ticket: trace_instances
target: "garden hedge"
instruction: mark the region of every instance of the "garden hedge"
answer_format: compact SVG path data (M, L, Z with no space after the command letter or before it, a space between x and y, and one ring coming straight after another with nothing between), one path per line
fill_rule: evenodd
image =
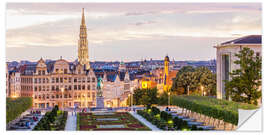
M236 125L238 124L238 109L255 109L258 107L250 104L247 104L239 103L231 101L217 99L215 98L199 96L172 96L172 104L192 111L198 113L204 114L204 115L212 117Z
M20 97L18 98L6 98L6 123L7 123L15 119L19 116L25 111L31 107L32 107L32 98L30 97Z

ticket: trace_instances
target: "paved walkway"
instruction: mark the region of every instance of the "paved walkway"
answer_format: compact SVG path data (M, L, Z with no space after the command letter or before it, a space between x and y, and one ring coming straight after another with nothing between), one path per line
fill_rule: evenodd
M72 112L68 112L68 116L65 128L65 131L76 131L77 122L77 118L74 113L74 111L72 116Z
M149 122L141 116L139 115L135 112L129 112L130 114L144 124L148 127L153 131L160 131L162 130L156 127L156 126Z

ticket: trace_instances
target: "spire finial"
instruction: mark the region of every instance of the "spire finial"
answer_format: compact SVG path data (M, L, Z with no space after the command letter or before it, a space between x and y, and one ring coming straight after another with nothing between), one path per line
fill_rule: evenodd
M85 25L85 21L84 12L84 8L82 8L82 23L81 21L82 25Z

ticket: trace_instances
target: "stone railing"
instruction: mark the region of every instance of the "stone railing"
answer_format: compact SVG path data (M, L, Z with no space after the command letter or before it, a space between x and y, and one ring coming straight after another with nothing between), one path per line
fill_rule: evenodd
M237 129L237 125L232 124L227 122L225 122L222 120L216 119L212 117L207 116L199 113L193 112L190 110L184 109L186 108L181 108L182 112L181 110L182 114L181 115L196 119L196 121L203 122L206 124L204 125L214 126L215 128L215 130L227 130L225 131L231 130L235 130Z

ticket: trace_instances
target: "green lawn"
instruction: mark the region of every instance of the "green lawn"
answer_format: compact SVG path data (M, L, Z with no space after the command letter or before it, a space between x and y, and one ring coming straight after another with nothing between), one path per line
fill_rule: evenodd
M257 106L249 104L241 103L230 101L217 99L215 98L200 96L186 96L183 95L179 96L172 96L172 104L184 108L191 110L195 112L203 114L209 116L219 119L223 120L226 122L228 122L237 125L238 121L238 109L247 109L245 110L251 109L255 109L258 107Z
M22 113L28 109L32 106L32 98L30 97L19 97L17 98L6 98L6 123L7 123L13 120L19 116L22 114L20 113Z

